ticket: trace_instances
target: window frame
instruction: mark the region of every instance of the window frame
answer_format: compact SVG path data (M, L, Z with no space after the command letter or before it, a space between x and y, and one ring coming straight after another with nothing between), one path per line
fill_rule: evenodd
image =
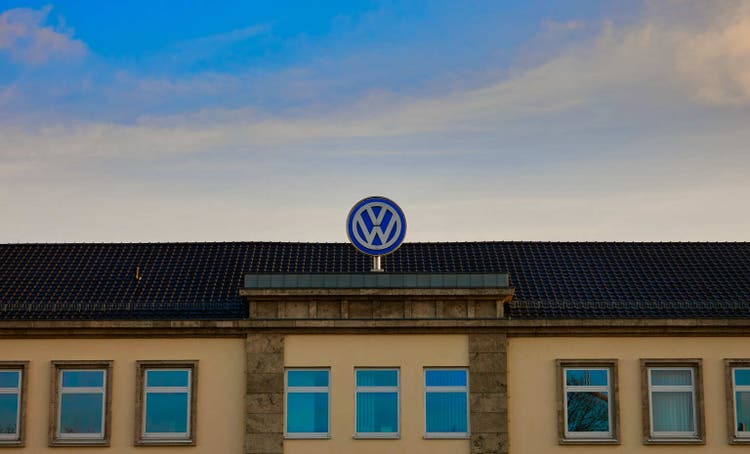
M641 369L643 440L643 444L705 444L705 422L703 392L702 359L697 358L689 359L640 359ZM653 432L651 370L684 370L691 369L694 427L694 432ZM671 391L685 391L686 385L675 385ZM670 386L656 385L664 392L670 392Z
M575 444L611 444L616 445L620 444L618 364L618 359L556 359L557 377L557 405L558 437L560 445ZM568 432L567 427L567 397L568 387L565 372L570 369L606 369L608 376L608 391L611 399L608 405L610 431L606 432Z
M726 397L728 433L728 440L729 444L750 444L750 430L746 430L741 433L737 430L736 397L737 390L735 385L734 372L735 369L750 369L750 359L724 359L725 369ZM744 384L740 392L750 392L750 386Z
M0 372L16 371L20 374L17 388L1 388L5 391L0 391L3 394L18 394L18 405L16 419L16 431L14 435L6 434L0 434L0 447L25 447L25 441L26 402L26 395L28 392L28 369L29 361L0 361ZM15 389L15 393L7 390L12 390Z
M284 416L283 420L284 430L284 439L331 439L331 367L312 367L308 368L302 367L291 367L284 370ZM288 407L289 400L288 397L289 393L326 393L328 398L327 415L327 432L288 432L287 427L287 419L289 414ZM290 387L288 384L288 371L324 371L328 373L328 386L324 387L308 387L294 386Z
M110 446L111 423L112 378L113 360L56 360L51 362L51 389L52 403L50 415L49 446ZM104 381L102 387L96 387L104 393L102 413L102 431L101 436L88 436L88 434L64 435L60 433L61 403L62 396L71 392L63 392L63 385L62 376L65 371L93 371L104 372Z
M423 374L424 422L424 433L423 437L426 439L466 439L470 438L471 431L470 422L470 410L469 371L469 367L423 367ZM444 392L457 393L463 393L466 397L466 432L428 432L427 421L427 394L431 392L436 393ZM455 371L457 370L465 371L466 377L466 386L427 386L427 371Z
M196 446L197 420L198 360L138 360L136 364L136 394L134 438L135 446ZM164 370L189 370L188 390L187 423L188 429L186 433L157 433L147 434L145 430L146 418L145 413L147 409L146 402L147 389L146 375L148 371L161 371ZM154 387L158 388L165 388L170 389L170 387Z
M401 385L401 375L399 367L354 367L354 434L353 438L358 439L400 439L401 435L400 429L401 427L401 395L400 391ZM358 415L357 407L358 403L357 397L360 392L367 393L396 393L397 403L397 427L395 432L357 432L358 423L357 419ZM395 387L371 386L357 386L357 371L380 370L396 371L397 384Z

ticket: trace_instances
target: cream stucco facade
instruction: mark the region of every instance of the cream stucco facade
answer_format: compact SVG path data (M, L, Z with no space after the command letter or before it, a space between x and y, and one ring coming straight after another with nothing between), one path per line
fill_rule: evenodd
M284 450L286 454L451 454L469 454L469 439L424 439L424 385L423 371L425 367L469 367L468 335L337 335L287 335L284 342L284 367L331 367L331 438L322 440L284 440ZM397 367L400 371L400 439L354 439L354 367Z
M723 360L727 358L748 358L749 337L510 337L508 347L508 393L510 452L517 454L558 453L669 453L702 452L716 454L746 452L747 446L728 445L725 370ZM641 358L702 358L706 445L643 445L642 438ZM563 446L558 443L557 408L557 379L555 359L617 359L619 364L619 398L621 437L619 445L588 445Z
M91 454L128 452L157 453L174 453L176 449L181 452L218 454L243 452L244 439L245 406L242 397L245 390L245 338L196 338L188 339L172 338L88 339L0 339L0 348L3 360L29 360L28 375L25 448L8 448L14 452L69 454L84 452ZM112 375L111 443L109 447L48 447L48 430L49 426L51 365L52 360L113 360ZM198 360L197 401L197 446L171 447L134 447L135 402L136 396L136 364L137 360Z

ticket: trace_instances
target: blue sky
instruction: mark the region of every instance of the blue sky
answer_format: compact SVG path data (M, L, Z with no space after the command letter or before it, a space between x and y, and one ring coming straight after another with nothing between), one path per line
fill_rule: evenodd
M530 240L747 240L750 152L750 7L743 1L560 1L265 2L151 1L0 2L0 242L110 241L208 241L245 240L346 241L343 222L350 206L365 195L380 194L393 198L405 209L409 222L408 241Z

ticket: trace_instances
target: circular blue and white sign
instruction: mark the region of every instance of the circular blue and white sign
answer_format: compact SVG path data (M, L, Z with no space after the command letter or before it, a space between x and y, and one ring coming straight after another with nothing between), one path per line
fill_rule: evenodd
M406 218L400 207L390 199L380 196L372 196L364 199L355 204L348 214L346 225L348 237L352 244L359 250L367 255L379 256L392 253L402 244L406 231Z

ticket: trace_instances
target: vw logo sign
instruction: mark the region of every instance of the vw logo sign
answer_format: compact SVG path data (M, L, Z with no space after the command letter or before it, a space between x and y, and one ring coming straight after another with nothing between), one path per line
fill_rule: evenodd
M396 203L387 198L379 196L372 196L364 199L355 204L349 213L346 223L348 238L355 247L362 252L369 255L378 256L389 254L395 251L403 242L406 231L406 219L402 210Z

